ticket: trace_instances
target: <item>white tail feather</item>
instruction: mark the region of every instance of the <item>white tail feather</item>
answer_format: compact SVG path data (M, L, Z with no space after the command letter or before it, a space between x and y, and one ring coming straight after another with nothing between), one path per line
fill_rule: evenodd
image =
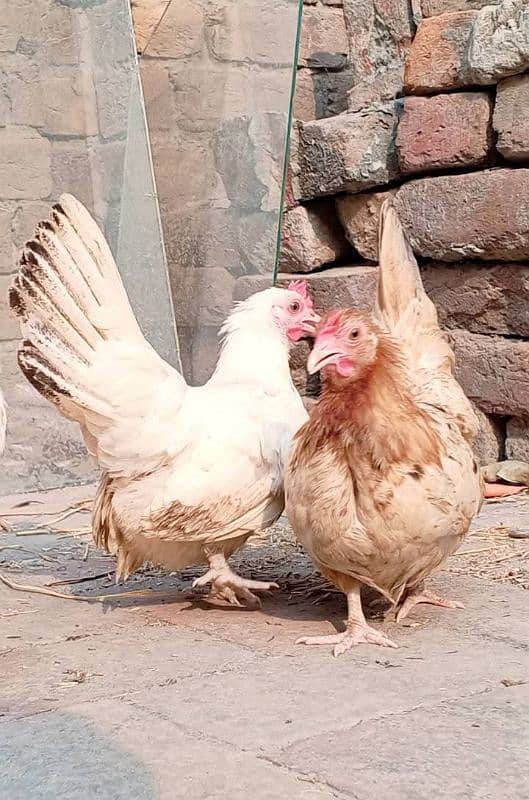
M139 473L164 459L171 444L171 436L164 426L172 421L166 410L174 405L177 412L185 382L172 368L160 359L143 337L130 305L117 267L104 236L86 209L71 195L63 195L52 211L50 220L38 224L34 238L24 248L10 294L11 309L19 318L24 341L19 352L19 365L32 385L55 404L64 415L79 422L89 449L106 469L117 474ZM140 446L142 426L161 432L159 441L153 437ZM165 415L160 421L157 403L162 403ZM170 389L170 398L164 395Z

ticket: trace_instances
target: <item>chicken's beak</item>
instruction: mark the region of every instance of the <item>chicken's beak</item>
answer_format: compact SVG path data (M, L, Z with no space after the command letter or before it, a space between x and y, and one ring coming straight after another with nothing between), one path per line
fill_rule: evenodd
M307 370L310 375L314 374L322 369L326 364L335 362L341 355L334 340L327 340L325 341L316 341L307 361Z
M312 337L314 336L315 331L316 327L319 322L321 318L315 311L308 312L306 317L302 320L300 325L304 333Z

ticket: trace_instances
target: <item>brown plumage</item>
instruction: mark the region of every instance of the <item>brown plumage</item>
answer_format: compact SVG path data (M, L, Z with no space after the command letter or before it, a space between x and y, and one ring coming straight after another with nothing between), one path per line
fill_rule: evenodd
M287 512L295 532L321 572L347 595L349 612L346 633L328 637L309 637L299 641L310 644L335 644L335 655L362 641L395 647L389 639L367 625L361 606L360 587L368 584L399 608L399 620L418 602L459 606L422 590L422 582L457 549L481 503L482 485L471 447L478 423L469 403L453 376L453 355L438 325L436 310L424 291L417 265L395 211L387 204L383 211L377 307L373 316L347 310L332 312L320 323L308 366L312 372L322 369L323 391L319 403L312 409L310 418L297 435L285 482Z

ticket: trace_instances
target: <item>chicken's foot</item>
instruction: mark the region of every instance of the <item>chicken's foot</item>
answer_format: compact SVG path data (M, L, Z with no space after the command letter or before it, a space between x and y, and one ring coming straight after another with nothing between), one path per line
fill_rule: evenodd
M386 647L395 648L399 646L382 633L368 625L363 612L360 593L360 584L355 582L354 588L347 593L348 615L346 630L342 633L323 636L312 636L302 637L297 640L295 644L318 645L333 645L333 655L337 657L357 645L363 643L374 644Z
M229 566L224 555L216 554L209 557L210 568L205 574L193 582L193 587L200 587L211 583L211 590L204 600L214 605L225 605L246 606L255 608L261 606L261 599L253 592L260 591L267 591L273 588L279 588L277 583L245 579L235 573Z
M404 600L398 608L395 616L397 623L406 618L414 606L418 604L429 604L445 608L463 609L465 607L462 603L442 598L433 592L422 588L417 588L408 593Z

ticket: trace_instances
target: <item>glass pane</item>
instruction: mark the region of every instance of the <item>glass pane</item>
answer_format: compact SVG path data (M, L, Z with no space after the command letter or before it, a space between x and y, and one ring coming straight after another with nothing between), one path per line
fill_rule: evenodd
M13 243L19 247L62 192L71 192L87 206L103 228L116 257L137 316L147 338L165 358L178 365L178 351L162 236L157 206L130 13L128 0L0 0L0 274L2 303L0 317L1 384L9 404L8 449L2 463L1 492L62 485L79 481L94 474L80 439L77 426L66 423L53 408L36 394L18 371L16 360L18 325L10 317L3 302L14 266Z
M172 0L147 44L141 63L153 156L175 305L184 374L191 383L202 383L210 374L217 358L219 327L231 308L235 280L243 274L273 273L281 196L283 166L298 24L302 3L290 0Z

